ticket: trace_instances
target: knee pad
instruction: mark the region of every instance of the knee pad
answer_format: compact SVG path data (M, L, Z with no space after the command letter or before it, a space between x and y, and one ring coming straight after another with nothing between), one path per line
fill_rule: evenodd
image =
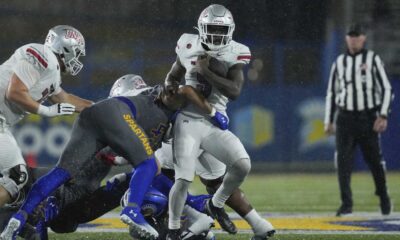
M174 185L175 191L183 191L187 192L190 186L191 182L183 179L179 179L175 181Z
M21 164L16 166L15 166L2 173L3 175L0 179L0 185L3 186L10 195L12 199L15 199L18 195L19 191L23 188L28 181L28 173L26 165Z
M238 160L237 160L232 166L230 170L239 176L244 178L245 177L248 175L251 169L251 163L249 158L243 158Z

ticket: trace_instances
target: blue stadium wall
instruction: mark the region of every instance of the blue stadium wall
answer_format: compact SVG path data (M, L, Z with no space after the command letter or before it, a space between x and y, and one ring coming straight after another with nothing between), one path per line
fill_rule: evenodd
M324 102L325 87L270 87L263 85L246 85L240 98L229 104L229 114L231 121L230 129L240 138L246 147L253 161L260 162L284 162L291 163L299 161L312 164L318 161L333 162L334 150L334 137L326 137L323 132ZM55 164L69 137L69 132L74 120L74 116L51 118L42 118L36 115L30 115L14 129L14 133L28 162L44 165ZM398 138L400 134L400 101L394 101L392 113L389 118L389 128L382 136L382 146L388 169L400 169ZM392 81L395 94L400 95L400 81ZM359 155L356 164L356 168L364 170L365 166ZM107 96L107 88L96 90L97 95ZM87 91L70 89L72 91L83 96L87 95Z
M267 163L288 163L313 164L319 162L333 165L334 151L334 137L326 137L323 130L326 85L331 63L341 51L343 44L343 33L339 30L332 30L324 43L295 41L291 42L273 42L263 39L245 39L241 41L249 45L252 50L254 58L264 58L266 71L260 78L272 78L272 83L251 82L247 79L242 94L238 99L229 104L230 129L241 139L254 162ZM89 80L94 78L93 73L100 69L118 69L118 72L135 72L146 77L146 66L149 69L147 73L152 73L156 69L161 69L160 74L157 81L162 81L164 75L174 60L173 50L173 44L161 44L157 42L147 42L143 44L132 43L128 45L114 46L132 50L135 55L127 59L122 59L118 56L110 61L97 61L88 54L84 71L79 74L80 82L75 86L64 86L66 90L90 99L98 100L107 96L113 80L100 85L93 84ZM62 117L50 119L31 115L14 128L14 133L28 162L40 165L52 165L56 163L69 136L69 132L74 120L74 116ZM383 155L387 163L387 168L393 170L400 170L400 150L398 144L400 133L400 104L398 100L400 93L400 79L390 79L396 96L392 106L392 113L389 117L389 125L387 130L382 136ZM297 79L298 73L286 64L287 57L294 53L301 53L305 60L299 65L304 66L308 64L308 58L312 53L317 61L314 82L306 84L298 84L301 80ZM363 170L366 166L358 152L356 158L355 168ZM102 43L93 44L89 40L88 45L89 50L97 49ZM292 72L292 79L296 84L287 83L287 74ZM151 50L162 54L148 56L145 54ZM117 78L121 75L112 74L112 78Z

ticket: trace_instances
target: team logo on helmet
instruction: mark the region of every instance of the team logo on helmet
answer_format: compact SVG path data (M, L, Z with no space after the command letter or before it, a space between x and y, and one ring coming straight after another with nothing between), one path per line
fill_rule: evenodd
M73 30L67 30L65 36L66 39L75 39L80 45L84 43L84 42L80 34L77 32Z

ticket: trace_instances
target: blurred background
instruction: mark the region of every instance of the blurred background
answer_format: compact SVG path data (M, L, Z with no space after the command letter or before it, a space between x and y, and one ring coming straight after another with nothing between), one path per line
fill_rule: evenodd
M335 58L346 49L344 41L346 27L353 22L364 23L367 27L367 46L379 54L383 60L396 95L400 97L400 46L397 42L400 36L400 1L392 0L251 0L212 1L154 0L139 1L123 0L71 0L67 1L47 0L20 0L12 1L0 0L0 61L4 62L16 48L31 42L43 43L49 29L58 24L72 25L81 31L86 39L87 55L83 60L85 69L76 77L63 76L63 88L73 93L94 100L99 100L108 96L109 89L116 79L127 73L138 73L150 84L162 83L176 56L174 50L178 39L182 33L196 33L197 19L202 10L212 3L224 4L232 12L236 25L234 40L248 45L252 52L252 61L245 71L246 83L240 97L229 105L230 128L244 143L253 161L253 171L333 171L334 138L324 136L323 124L325 97L330 66ZM29 165L50 165L56 162L67 140L74 117L65 117L46 119L32 114L13 130ZM400 130L400 105L396 97L389 120L389 129L382 135L384 155L390 170L400 170L400 150L398 146ZM366 166L358 155L355 169L364 170Z

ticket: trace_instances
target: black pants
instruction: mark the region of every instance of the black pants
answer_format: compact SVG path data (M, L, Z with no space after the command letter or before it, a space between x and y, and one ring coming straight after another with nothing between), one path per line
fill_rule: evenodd
M338 115L336 127L336 141L337 155L338 177L342 203L342 205L349 207L353 206L351 187L350 188L351 176L354 160L354 153L357 146L359 146L363 155L363 157L372 173L376 189L375 194L382 198L388 196L386 184L385 171L385 163L382 156L380 144L380 135L373 130L373 126L377 116L377 112L373 111L353 112L340 110Z

